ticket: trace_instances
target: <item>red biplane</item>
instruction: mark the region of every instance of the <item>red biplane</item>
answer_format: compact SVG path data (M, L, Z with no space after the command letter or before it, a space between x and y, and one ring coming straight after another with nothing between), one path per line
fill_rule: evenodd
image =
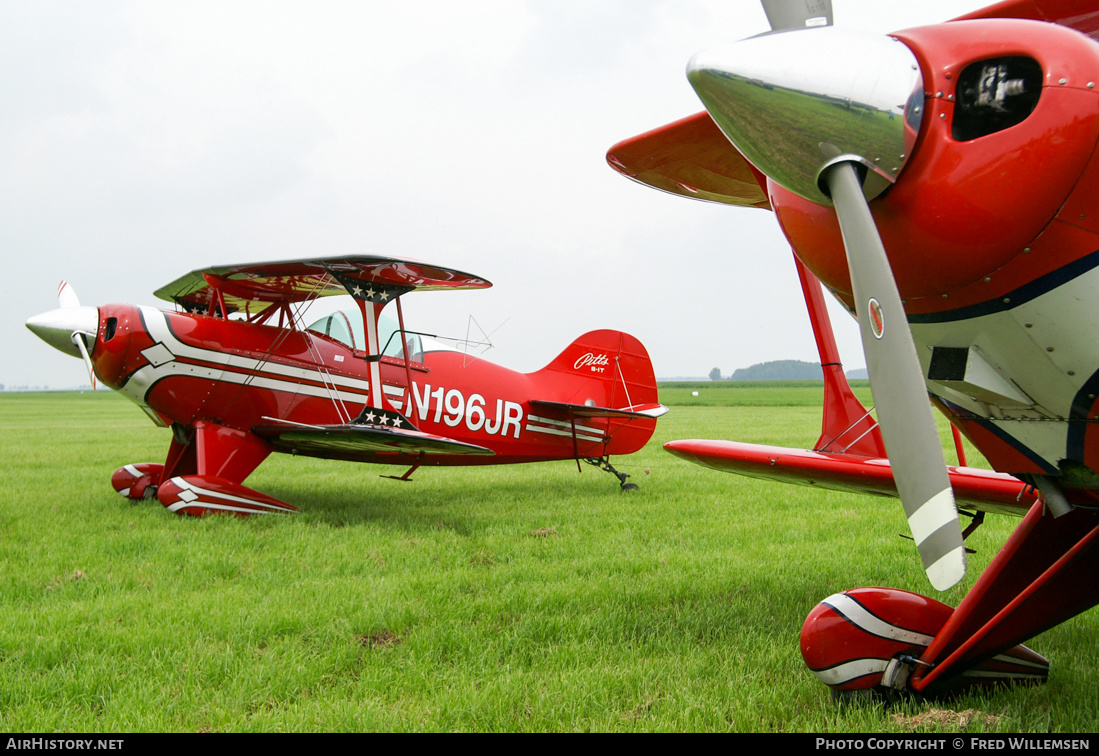
M92 375L135 402L159 426L170 427L172 438L165 463L130 463L113 473L114 489L132 499L156 497L169 511L196 516L213 511L247 514L294 511L295 507L241 485L271 452L407 466L404 481L421 465L498 464L568 459L584 460L615 474L624 490L636 487L611 465L608 457L636 452L649 440L664 409L658 402L655 378L647 352L636 338L617 331L597 330L579 337L542 370L527 374L513 372L443 343L438 337L405 329L401 297L408 292L488 288L489 281L459 271L391 257L354 256L234 265L197 270L158 290L155 295L178 305L180 312L120 304L83 308L64 281L59 292L60 308L28 319L27 326L52 346L85 360ZM320 297L350 294L356 308L332 313L302 328L302 306ZM396 319L382 313L393 302Z
M816 676L837 691L872 689L936 694L972 682L1047 679L1048 662L1018 644L1099 603L1099 312L1099 43L1099 4L1092 0L1009 0L947 23L911 29L883 37L834 28L829 0L764 1L773 32L693 57L687 75L707 111L622 142L607 154L612 167L637 181L683 197L772 210L795 253L826 377L823 432L814 451L802 451L720 441L676 441L665 445L671 453L720 470L809 485L900 496L930 583L942 591L964 577L965 554L956 501L976 512L971 530L987 510L1018 513L1023 522L956 609L908 592L860 588L830 597L812 611L802 630L802 654ZM843 377L823 302L821 281L859 321L879 427L856 400ZM934 404L984 455L998 472L947 467L929 407Z

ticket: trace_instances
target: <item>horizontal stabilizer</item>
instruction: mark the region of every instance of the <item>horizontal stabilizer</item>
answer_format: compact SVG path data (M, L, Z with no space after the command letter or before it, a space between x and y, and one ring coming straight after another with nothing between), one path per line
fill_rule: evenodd
M828 489L897 497L897 490L889 460L836 453L818 452L771 446L715 440L677 440L665 444L664 449L677 456L713 469L751 477ZM977 509L1019 515L1025 514L1036 499L1036 492L1011 475L977 468L946 466L956 500Z
M311 426L298 424L257 425L251 430L281 451L300 455L361 461L377 461L374 455L381 453L417 455L494 455L493 450L416 430L353 424Z
M529 405L540 410L568 416L591 418L657 418L668 412L668 408L660 404L653 403L636 405L618 409L560 402L545 400L531 400Z

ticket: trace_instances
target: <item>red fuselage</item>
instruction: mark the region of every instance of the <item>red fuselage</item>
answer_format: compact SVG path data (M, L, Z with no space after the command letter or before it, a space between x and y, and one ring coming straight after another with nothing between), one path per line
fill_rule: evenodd
M634 338L615 332L595 332L578 340L541 372L522 374L447 348L415 355L406 365L404 358L378 356L384 397L370 397L369 356L334 339L312 332L203 315L167 312L124 304L99 307L99 330L91 356L100 379L141 406L162 423L189 428L202 421L249 434L254 426L276 422L331 426L356 419L366 406L399 412L421 431L493 449L495 456L476 457L439 454L419 461L423 464L494 464L631 453L642 447L654 430L655 420L578 419L576 447L571 424L531 409L531 398L607 407L656 401L655 383L645 350ZM618 374L598 347L599 334L625 341ZM409 460L397 452L378 452L365 460L360 452L343 458L403 464ZM614 431L605 441L603 430Z

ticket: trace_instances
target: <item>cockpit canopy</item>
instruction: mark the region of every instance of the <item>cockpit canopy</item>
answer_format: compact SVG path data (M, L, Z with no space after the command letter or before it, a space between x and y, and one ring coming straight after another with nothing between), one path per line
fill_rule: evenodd
M308 326L307 330L326 336L359 351L368 351L360 313L356 310L340 310L317 320ZM382 314L378 322L379 343L382 355L398 359L404 359L405 351L397 321L393 317ZM424 340L420 334L405 332L410 361L423 362Z

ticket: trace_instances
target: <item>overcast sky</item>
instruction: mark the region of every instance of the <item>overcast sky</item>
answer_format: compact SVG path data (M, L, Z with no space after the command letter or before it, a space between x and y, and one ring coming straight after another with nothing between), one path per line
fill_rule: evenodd
M776 359L818 359L788 248L770 212L716 206L666 195L626 180L606 166L605 153L614 143L702 109L683 72L692 53L767 30L756 0L484 0L396 2L0 1L0 240L6 265L0 314L7 356L0 360L0 384L79 386L83 367L35 338L23 325L28 316L56 307L56 284L67 278L86 305L119 302L158 304L151 292L192 269L218 264L339 254L380 254L412 257L484 276L496 285L486 292L408 294L403 303L409 328L464 337L471 317L491 334L495 347L483 356L519 370L538 370L580 333L602 327L628 330L648 347L658 376L700 376ZM943 20L982 6L985 2L834 0L835 24L885 32ZM857 330L851 321L836 323L846 368L864 366Z

